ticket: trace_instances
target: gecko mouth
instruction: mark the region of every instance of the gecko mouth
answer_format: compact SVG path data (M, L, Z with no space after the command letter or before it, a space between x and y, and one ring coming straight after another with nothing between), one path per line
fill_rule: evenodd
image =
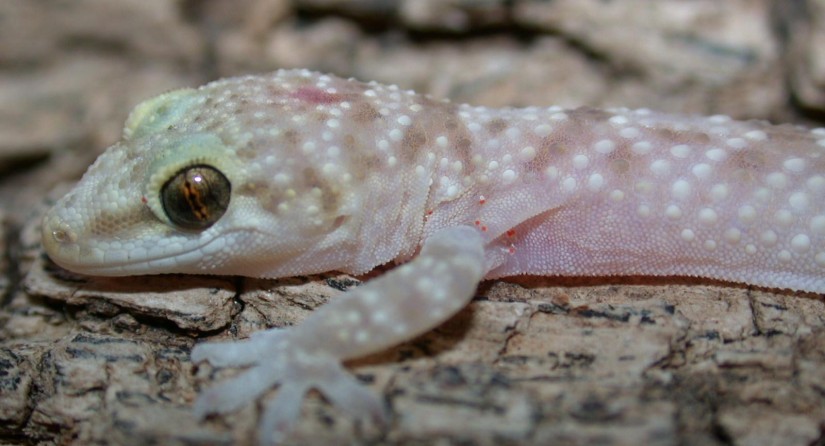
M47 220L42 227L42 243L48 256L60 267L79 274L98 276L122 276L173 273L208 273L208 269L200 267L209 254L219 251L224 242L221 237L204 240L189 240L186 244L177 244L173 254L159 246L151 248L117 246L113 247L98 248L78 243L78 236L66 225L54 220Z
M140 256L139 260L129 259L134 255L124 250L93 251L88 253L80 254L83 250L79 245L63 245L54 249L46 248L47 255L60 267L80 274L96 276L120 276L143 275L171 273L204 273L208 271L199 271L198 263L205 256L202 252L209 244L199 245L183 251L178 251L173 255ZM49 246L45 242L43 246Z

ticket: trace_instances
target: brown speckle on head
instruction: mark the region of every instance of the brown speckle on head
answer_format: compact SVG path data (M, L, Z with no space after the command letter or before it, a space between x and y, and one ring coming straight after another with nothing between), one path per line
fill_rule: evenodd
M249 143L244 146L237 149L235 153L238 158L245 161L248 161L257 159L259 155L259 147L256 147L257 145L253 143Z
M509 126L508 122L505 119L497 118L490 121L487 125L487 129L492 135L496 135L501 132Z
M353 105L351 113L353 121L360 124L370 123L380 118L380 115L373 105L365 101L358 101Z
M573 110L567 111L572 121L591 122L602 122L606 121L614 115L604 110L599 109L587 106L583 106Z
M284 131L282 135L285 142L291 146L297 146L301 141L300 133L296 129L291 128Z
M764 152L744 150L746 151L736 151L730 154L730 157L726 163L737 168L754 171L760 171L764 168L766 161Z
M401 141L401 159L407 162L411 163L417 159L419 154L419 149L427 143L427 134L424 129L420 124L416 122L411 125L404 134L404 137Z
M348 133L342 137L342 145L345 150L355 150L357 147L357 140L355 136L351 134Z

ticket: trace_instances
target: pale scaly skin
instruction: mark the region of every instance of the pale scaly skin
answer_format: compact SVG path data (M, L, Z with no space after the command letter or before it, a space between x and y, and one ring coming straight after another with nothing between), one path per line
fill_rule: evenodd
M250 402L277 384L280 393L266 405L259 437L264 444L278 440L295 419L306 389L315 388L356 415L381 417L382 405L341 368L341 361L379 351L438 325L468 302L480 279L520 274L559 275L672 275L699 276L768 287L825 293L825 130L733 121L724 116L690 117L660 114L645 110L563 110L559 108L489 109L435 100L391 87L298 70L216 81L198 89L178 90L140 104L127 121L123 139L100 156L76 187L44 219L43 243L55 263L79 273L110 276L165 273L232 274L259 277L281 277L335 270L358 274L390 261L411 262L335 300L297 327L268 331L243 342L199 345L193 352L193 361L207 360L218 366L250 366L243 374L206 392L196 406L200 414L230 411ZM228 178L232 190L227 212L206 230L179 229L165 213L158 192L175 172L195 164L212 166Z

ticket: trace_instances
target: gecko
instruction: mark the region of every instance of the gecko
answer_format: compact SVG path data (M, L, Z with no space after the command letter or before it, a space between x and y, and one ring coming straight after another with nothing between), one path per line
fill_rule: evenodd
M121 139L98 158L71 192L57 202L42 220L42 243L57 266L86 275L113 276L176 273L235 275L275 278L335 271L358 275L390 262L396 268L332 300L295 326L263 330L242 341L199 343L192 351L192 361L245 370L201 393L194 407L198 417L232 412L278 388L276 395L263 401L256 437L265 445L283 440L299 417L304 395L312 388L359 419L385 420L387 410L381 400L349 374L341 362L383 350L437 327L471 301L480 280L527 274L550 276L694 276L772 288L825 294L825 130L755 121L743 122L721 115L707 117L664 114L645 109L533 107L496 109L453 103L374 82L366 83L305 70L282 70L271 74L222 79L203 86L169 92L139 104L127 118Z

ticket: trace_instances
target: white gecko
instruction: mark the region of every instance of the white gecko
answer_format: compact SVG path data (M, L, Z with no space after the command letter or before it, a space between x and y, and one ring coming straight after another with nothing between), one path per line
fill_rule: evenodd
M199 344L192 352L193 361L208 361L217 367L247 367L243 373L204 392L195 405L199 416L236 410L279 385L277 396L265 402L257 436L263 444L281 440L298 418L304 394L312 387L357 417L383 417L384 404L342 368L342 361L385 349L436 327L468 303L480 280L523 274L592 276L623 275L699 276L766 287L825 293L825 130L734 121L725 116L689 117L626 109L558 108L495 109L458 105L375 83L363 83L300 69L224 80L195 89L176 90L139 104L126 122L123 138L98 158L73 191L59 201L43 220L43 243L50 257L60 266L82 274L112 276L169 273L223 274L273 278L332 271L361 274L388 262L407 263L351 291L313 313L296 327L270 329L240 342Z

